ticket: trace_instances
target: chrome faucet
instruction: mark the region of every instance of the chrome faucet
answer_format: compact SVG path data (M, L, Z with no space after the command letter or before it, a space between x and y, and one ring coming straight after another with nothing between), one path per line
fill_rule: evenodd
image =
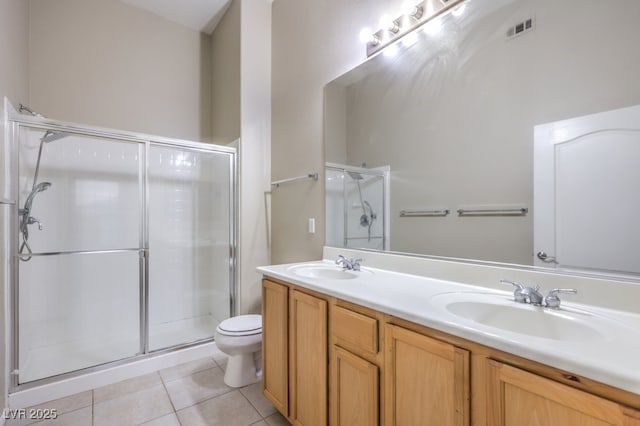
M531 304L537 306L542 306L554 309L559 309L561 301L558 296L558 293L574 294L578 293L576 289L554 289L549 292L547 296L543 298L539 286L532 287L524 285L520 283L504 279L499 281L502 284L511 285L515 287L513 295L514 295L514 302Z
M543 301L543 295L539 292L540 286L536 286L534 287L525 287L522 291L522 295L524 298L524 303L527 303L538 306L541 306Z
M342 255L338 255L338 259L334 262L338 265L340 265L346 270L360 271L360 262L364 261L361 259L347 258Z
M539 286L531 287L525 286L520 283L504 279L499 281L502 284L511 285L515 287L513 295L514 295L514 301L520 303L524 303L536 305L541 305L543 300L543 296L539 291Z
M566 289L557 288L550 291L545 298L545 303L546 307L553 309L559 309L561 302L560 298L558 297L558 293L569 294L576 294L577 290L572 288Z

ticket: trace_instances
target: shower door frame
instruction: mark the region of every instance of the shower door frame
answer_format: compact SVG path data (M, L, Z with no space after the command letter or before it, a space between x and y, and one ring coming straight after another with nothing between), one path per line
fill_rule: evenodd
M15 392L106 369L139 360L211 342L214 340L214 336L196 341L150 351L149 346L149 201L148 193L149 179L149 151L152 146L186 149L196 153L214 153L227 154L229 158L229 177L230 181L229 196L229 307L231 316L236 315L238 306L238 265L237 254L238 232L238 157L236 148L212 144L84 125L19 114L9 103L5 101L5 145L9 147L9 162L11 169L11 188L15 201L11 208L9 227L8 275L10 280L7 296L11 311L5 317L8 323L7 328L10 335L7 340L11 343L9 358L9 393ZM20 128L39 129L137 144L139 151L144 154L144 161L139 160L139 176L140 216L139 249L92 250L64 252L58 253L63 255L94 254L138 251L140 258L139 289L140 293L139 308L140 345L138 353L128 357L19 384L19 373L19 269L18 195Z

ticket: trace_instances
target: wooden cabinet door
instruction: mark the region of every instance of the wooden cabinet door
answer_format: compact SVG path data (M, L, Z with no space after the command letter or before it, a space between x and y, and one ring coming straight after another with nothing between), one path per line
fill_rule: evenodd
M288 314L288 287L263 279L262 300L263 340L262 344L263 360L263 393L284 416L288 416L289 383L288 346Z
M327 388L328 384L327 369L328 360L327 347L327 302L296 290L292 290L290 300L290 350L291 364L290 368L291 418L295 425L311 426L318 425L325 426L327 422Z
M470 387L469 366L469 352L451 345L397 326L386 324L385 332L385 424L402 426L415 425L461 426L469 424Z
M377 426L379 422L379 372L377 366L335 345L332 352L331 369L331 424L335 426Z
M640 425L640 412L605 399L496 361L489 361L488 400L488 426L607 426L609 425L624 426Z

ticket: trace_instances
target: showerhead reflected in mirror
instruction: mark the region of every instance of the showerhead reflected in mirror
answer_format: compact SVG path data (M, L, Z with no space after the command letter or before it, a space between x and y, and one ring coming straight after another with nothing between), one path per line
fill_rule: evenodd
M600 1L596 0L571 0L559 3L549 0L466 0L464 10L443 15L433 23L440 31L420 31L414 44L401 47L395 57L378 55L328 84L325 91L325 160L351 167L365 163L373 168L390 165L389 250L410 253L584 271L593 263L577 264L558 249L575 245L560 221L555 224L559 231L550 247L536 248L537 207L535 194L553 193L555 187L534 183L534 151L552 139L537 143L534 134L548 124L574 128L585 117L640 104L640 52L637 48L640 32L634 18L640 15L640 3L633 0ZM584 234L607 234L607 224L617 220L588 209L566 223L580 223ZM400 211L438 211L445 210L502 211L506 214L401 216ZM614 206L607 204L620 217L636 208L621 196ZM533 256L539 250L559 259L558 265L545 263ZM606 274L627 274L629 270L599 268ZM624 137L635 141L640 135L632 127ZM568 195L557 208L574 205ZM337 243L327 235L327 245L350 246ZM598 159L603 165L611 161L603 154ZM327 215L327 230L332 229L332 216ZM580 144L592 139L585 136L575 140ZM586 169L595 170L601 166L593 163ZM596 131L612 130L604 126ZM327 201L332 195L327 188Z
M41 140L44 143L49 143L63 138L69 136L69 133L63 132L56 132L48 130L45 133Z
M371 248L383 250L387 248L389 240L388 230L388 202L386 197L388 184L388 168L369 169L353 167L347 167L337 164L328 164L325 169L326 182L325 187L327 195L326 216L331 218L326 222L332 227L327 232L327 240L336 245L354 248Z

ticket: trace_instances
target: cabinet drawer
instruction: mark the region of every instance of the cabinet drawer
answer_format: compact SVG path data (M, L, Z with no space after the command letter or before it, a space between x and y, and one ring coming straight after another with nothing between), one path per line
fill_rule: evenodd
M374 318L346 309L336 305L332 312L332 332L337 344L344 344L348 347L358 349L373 354L378 354L378 321Z

